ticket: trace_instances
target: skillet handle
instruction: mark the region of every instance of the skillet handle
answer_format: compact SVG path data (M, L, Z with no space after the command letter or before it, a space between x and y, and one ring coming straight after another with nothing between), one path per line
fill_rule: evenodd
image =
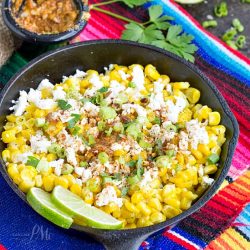
M134 236L127 238L123 238L116 241L110 241L108 240L100 241L104 246L106 250L138 250L143 241L148 237L148 235L144 236L137 236L139 237Z

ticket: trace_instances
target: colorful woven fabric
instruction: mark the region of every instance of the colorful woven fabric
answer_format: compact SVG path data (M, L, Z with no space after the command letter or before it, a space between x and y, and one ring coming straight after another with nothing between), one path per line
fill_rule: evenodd
M207 32L180 7L171 1L151 1L151 4L162 4L166 13L175 17L175 22L182 25L186 31L195 36L195 42L199 48L195 63L214 83L222 93L239 122L240 130L240 137L229 173L219 192L201 209L181 222L170 230L164 230L153 235L142 244L141 249L167 249L171 250L186 249L230 249L250 249L249 241L250 235L250 204L243 210L244 206L250 202L250 172L245 172L249 168L250 156L249 140L250 108L250 60L239 53L227 47ZM21 250L38 249L104 249L101 245L86 235L73 231L64 230L54 226L38 215L29 207L20 200L8 186L1 176L0 179L0 189L5 191L0 196L1 212L5 215L0 217L0 249L2 244L8 249ZM108 38L119 38L123 29L124 22L93 11L92 16L85 30L71 42ZM27 52L23 46L0 71L0 83L4 84L18 68L22 66L33 56L38 52L28 56ZM141 8L136 12L124 7L124 5L115 4L105 8L125 15L136 20L142 20L145 16L145 8ZM98 1L92 0L92 4Z

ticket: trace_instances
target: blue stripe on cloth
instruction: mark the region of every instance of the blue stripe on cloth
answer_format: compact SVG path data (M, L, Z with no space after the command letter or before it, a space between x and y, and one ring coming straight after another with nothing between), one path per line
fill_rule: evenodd
M245 62L234 55L228 50L221 45L216 42L212 39L210 39L200 30L194 25L191 25L190 21L170 2L167 0L154 0L147 5L157 4L161 3L164 9L164 13L173 17L177 20L179 20L175 23L181 24L186 32L192 34L195 38L195 43L198 45L199 49L198 53L207 61L212 64L215 64L217 67L231 75L238 78L242 81L247 83L250 87L250 66Z
M249 223L250 225L250 203L249 203L240 214L236 219L236 222L241 223L248 225L249 225L249 226L237 226L237 228L250 238L250 227Z
M189 233L182 229L181 228L181 227L177 225L178 226L176 226L172 228L171 227L171 231L175 232L182 236L188 240L194 243L202 248L204 248L207 244L207 243L203 241L199 238L198 238L195 236Z

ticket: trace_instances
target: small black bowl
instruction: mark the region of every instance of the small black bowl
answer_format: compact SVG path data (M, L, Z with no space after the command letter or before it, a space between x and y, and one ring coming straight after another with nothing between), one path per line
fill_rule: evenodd
M31 32L19 26L13 17L11 9L12 4L12 0L3 0L2 5L2 13L3 19L8 28L13 32L13 34L21 39L31 43L56 43L66 41L73 38L74 37L81 32L84 27L86 26L87 22L84 18L84 12L88 11L88 7L83 4L82 0L74 0L76 7L77 8L79 12L77 20L75 26L71 29L68 30L64 32L53 34L39 34Z
M193 213L205 205L217 191L225 178L229 170L239 134L239 128L236 120L223 97L213 83L194 65L177 56L166 51L152 46L127 41L117 40L101 40L97 41L91 41L70 45L45 54L33 60L11 78L0 94L0 135L6 119L6 115L10 114L9 108L11 104L11 100L16 99L20 90L26 90L37 87L40 81L46 77L53 82L59 82L63 75L70 75L74 73L77 68L85 71L89 69L94 69L100 72L104 72L104 66L111 64L130 65L136 63L144 65L152 64L158 69L160 73L169 75L172 81L188 81L194 87L201 91L201 96L200 103L207 105L221 114L221 124L226 127L226 141L223 145L218 170L213 177L215 181L193 205L187 210L177 216L158 224L142 228L119 230L109 230L99 229L73 224L71 229L89 234L104 245L109 250L134 250L138 249L142 241L152 234L161 229L172 226ZM6 165L1 157L1 153L5 148L6 145L0 140L0 171L9 185L17 194L22 199L27 202L25 194L21 192L7 173Z

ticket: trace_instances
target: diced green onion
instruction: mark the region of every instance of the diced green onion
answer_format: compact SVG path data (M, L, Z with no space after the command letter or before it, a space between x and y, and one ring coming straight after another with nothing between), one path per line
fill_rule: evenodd
M126 165L130 167L135 167L137 162L133 160L132 160L128 162L127 163Z
M99 180L99 178L93 178L89 179L86 183L86 187L92 192L96 193L100 191L99 188L100 190L100 184L101 184Z
M136 175L132 176L129 176L127 179L127 181L129 185L133 185L139 182L140 180L138 176Z
M226 40L227 45L228 45L232 48L236 50L238 50L238 46L237 48L235 41L228 40L227 42Z
M91 145L95 144L95 139L93 135L89 135L88 137L88 141L89 145Z
M120 122L117 123L116 122L113 128L114 131L116 132L123 133L124 132L124 128L122 123Z
M227 31L225 33L222 37L223 42L224 41L228 41L233 39L237 33L237 30L234 28L232 28Z
M156 166L160 168L164 168L169 166L169 157L167 156L160 156L156 158Z
M140 147L141 147L145 149L152 148L152 145L148 142L147 142L143 139L142 138L139 142Z
M242 48L245 46L246 42L246 37L243 35L239 35L237 38L235 43L237 47L241 49Z
M64 175L71 174L73 172L74 168L72 165L68 164L64 164L63 166L62 173Z
M105 129L106 123L103 121L99 121L97 127L99 131L104 131Z
M228 11L227 4L226 2L222 2L220 3L216 5L215 4L214 11L215 15L218 17L224 17L228 15Z
M109 136L112 134L113 128L111 127L107 130L105 130L106 135Z
M103 176L102 179L102 183L103 185L108 183L112 183L113 181L112 177L110 176Z
M120 104L120 105L127 102L128 100L128 99L127 95L123 93L119 93L116 98L115 97L114 103Z
M208 162L212 164L214 164L218 162L220 158L217 154L211 154L207 159Z
M244 31L244 26L243 26L238 18L234 18L232 22L232 24L234 27L234 29L235 27L237 31L240 32Z
M64 148L62 148L59 144L53 143L52 143L50 147L48 149L49 153L53 153L55 154L60 158L65 158L66 154Z
M128 87L135 88L136 86L137 85L133 82L129 82L128 85Z
M132 137L136 140L139 136L141 133L141 131L138 125L139 124L133 123L132 123L127 127L126 131L127 135L131 136Z
M216 20L206 20L208 21L204 21L202 24L203 27L205 28L209 28L212 27L210 28L217 27L218 24Z
M155 118L152 123L155 124L161 125L159 124L161 124L161 120L160 117L155 117Z
M167 149L166 154L168 157L173 157L175 153L175 151L173 150L168 150Z
M171 124L169 125L167 125L165 129L167 130L165 131L172 132L177 132L177 127L175 125Z
M48 161L44 158L42 158L39 162L36 168L38 172L47 172L49 169L49 165Z
M109 158L108 154L105 152L100 152L98 155L98 157L99 161L103 164L107 162L108 162Z
M87 168L86 167L88 166L88 162L84 161L81 161L79 165L81 167Z
M101 107L99 113L101 118L105 120L112 119L114 119L117 115L116 111L111 107L109 107L103 106L105 107Z
M44 126L46 121L45 118L36 118L36 119L35 123L36 127L43 127Z

